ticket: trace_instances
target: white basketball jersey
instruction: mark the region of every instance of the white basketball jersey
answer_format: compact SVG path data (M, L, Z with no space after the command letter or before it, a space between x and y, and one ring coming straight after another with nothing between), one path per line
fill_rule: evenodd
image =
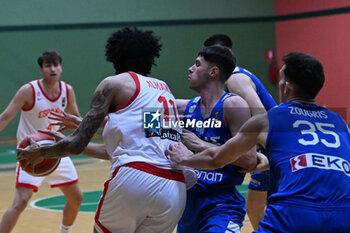
M129 72L136 84L136 90L132 98L123 106L108 114L109 119L106 124L103 133L103 139L112 164L112 171L117 167L132 162L145 162L161 168L183 170L182 166L178 166L167 157L164 152L171 144L181 140L181 128L168 122L174 122L178 114L174 97L165 82L157 79L140 75L135 73ZM163 127L162 123L163 119L171 127Z
M60 113L64 112L68 102L68 88L66 83L62 81L59 82L60 88L60 92L57 98L51 99L47 96L40 84L39 80L35 80L30 82L33 92L33 105L28 109L22 109L19 123L17 131L17 142L19 143L28 135L36 133L38 129L47 130L57 130L59 126L51 126L51 121L48 117L49 113L52 112Z

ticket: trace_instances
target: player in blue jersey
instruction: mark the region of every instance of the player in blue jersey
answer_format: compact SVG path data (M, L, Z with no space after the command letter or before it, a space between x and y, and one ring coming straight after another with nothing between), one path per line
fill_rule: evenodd
M200 51L194 65L189 68L190 73L188 79L189 87L200 95L192 100L177 100L178 109L180 114L184 114L184 122L198 122L187 126L188 131L184 130L182 141L193 151L198 152L210 147L223 144L234 135L244 122L250 118L250 112L247 103L239 96L224 92L224 83L230 75L235 65L235 59L230 49L222 47L206 47ZM226 165L225 167L213 171L201 170L196 170L198 177L198 182L187 193L187 200L184 213L178 225L177 229L179 233L212 232L210 233L239 232L245 215L245 201L235 186L242 184L245 175L237 171L242 168L253 169L257 162L255 158L255 151L252 149L233 164ZM208 128L204 123L201 127L196 124L199 122L210 122Z
M276 103L270 94L259 79L252 73L248 70L237 65L236 67L227 81L226 86L229 92L240 95L248 104L250 108L252 116L263 113L276 106ZM269 170L258 172L252 174L248 187L246 209L247 207L247 214L254 230L257 230L259 222L264 218L266 202L268 192L272 193L274 189L273 182L269 179L271 179ZM232 40L226 34L215 34L206 39L203 45L206 46L220 45L232 49ZM262 146L257 146L258 152L264 153Z
M324 83L324 74L322 64L315 58L303 53L293 52L283 57L284 65L280 72L280 80L279 85L282 104L265 114L256 115L247 121L236 135L220 147L213 147L195 155L180 143L166 151L176 163L201 169L215 169L233 162L243 153L259 143L265 147L271 172L277 184L277 191L270 196L264 219L260 222L258 232L349 232L350 226L350 134L346 123L339 115L315 104L315 98Z

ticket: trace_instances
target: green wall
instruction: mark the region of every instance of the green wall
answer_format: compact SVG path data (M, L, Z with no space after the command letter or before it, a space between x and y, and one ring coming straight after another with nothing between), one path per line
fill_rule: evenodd
M106 62L104 56L104 46L109 35L116 30L126 25L135 25L143 29L152 30L161 37L163 45L161 56L157 61L158 66L153 69L152 75L166 80L174 95L179 98L191 98L197 94L187 89L187 70L193 63L204 39L215 33L224 33L230 35L234 42L234 50L238 59L238 64L250 70L260 78L270 91L273 96L277 96L276 88L268 83L268 66L265 60L265 49L275 49L275 33L274 22L264 21L264 17L273 16L274 12L273 0L264 1L256 0L237 1L233 0L217 1L208 0L176 1L153 0L149 1L94 1L90 0L78 1L12 1L0 2L0 76L1 80L0 91L0 112L4 110L20 86L41 76L36 62L37 58L42 51L48 49L55 49L63 56L63 73L61 79L71 84L75 90L78 104L82 116L87 112L92 95L98 83L105 77L113 74L112 64ZM11 138L15 137L18 120L18 115L0 134L0 138Z

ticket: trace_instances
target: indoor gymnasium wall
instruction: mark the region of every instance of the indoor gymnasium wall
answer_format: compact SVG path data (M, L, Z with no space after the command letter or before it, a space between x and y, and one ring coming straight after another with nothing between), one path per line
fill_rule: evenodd
M299 51L307 53L316 57L323 63L326 79L324 87L319 94L316 100L317 104L324 105L337 111L346 117L348 124L350 120L350 100L349 96L350 82L350 69L347 67L350 60L350 1L346 0L339 0L335 1L325 0L307 0L309 1L297 0L292 1L286 0L275 0L276 16L284 15L290 17L285 17L283 21L277 21L276 26L276 44L278 56L278 61L282 64L281 58L287 53L293 51ZM347 117L343 114L346 113Z
M35 1L17 0L0 2L0 75L1 79L0 92L0 111L3 111L20 86L40 76L37 58L41 52L47 49L55 49L63 56L63 71L61 79L68 82L74 87L80 112L83 116L88 110L91 98L98 83L107 76L114 74L113 65L105 61L104 48L107 39L112 32L127 25L152 30L161 37L163 48L160 58L156 61L158 66L153 69L152 75L159 77L167 81L175 96L179 98L191 98L197 94L187 89L187 83L188 69L193 63L204 39L215 33L224 33L230 35L234 42L234 50L238 58L238 62L259 76L275 98L277 94L275 86L268 82L268 66L265 59L265 49L275 49L275 35L274 22L268 19L274 15L274 1L249 0L245 1L234 0L214 1L210 0L174 1L149 0L145 1L129 0L116 1L112 0L104 1L87 0L81 1ZM19 114L0 134L0 139L15 137Z

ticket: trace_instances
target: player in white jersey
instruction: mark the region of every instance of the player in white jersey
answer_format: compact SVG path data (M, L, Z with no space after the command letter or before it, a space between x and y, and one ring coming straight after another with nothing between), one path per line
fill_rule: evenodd
M67 112L77 116L80 116L76 102L73 87L60 80L62 69L61 63L62 59L56 51L49 50L44 52L39 56L38 61L42 75L42 79L35 80L24 85L19 89L10 103L0 116L0 131L6 127L7 125L17 114L21 109L21 114L17 132L17 145L28 135L36 133L39 130L56 130L58 129L48 117L51 112L60 113ZM73 164L70 158L64 158L56 170L47 176L43 177L34 177L23 171L19 165L17 165L17 170L16 189L14 199L12 204L4 214L0 226L0 233L10 232L14 227L20 215L23 211L32 195L38 188L44 180L52 187L59 187L65 196L67 200L63 213L63 220L59 232L69 232L72 225L78 213L82 198L82 194L79 187L77 173Z
M105 146L101 145L91 148L91 142L84 152L93 151L92 155L111 160L111 174L105 185L95 217L95 223L94 232L107 232L130 233L134 232L171 233L182 215L186 200L186 188L184 182L183 167L175 165L172 161L165 156L164 151L169 145L180 141L181 130L174 124L178 116L174 97L165 82L154 78L146 77L150 73L155 58L159 56L161 48L158 37L154 36L153 31L144 31L137 29L124 28L110 35L106 47L106 54L107 60L113 63L117 75L105 78L98 86L95 92L88 112L76 130L70 135L51 146L38 148L35 144L30 148L24 150L18 149L20 154L18 159L28 164L37 162L43 157L59 156L63 157L81 153L88 144L93 135L108 115L108 120L104 128L103 135Z

